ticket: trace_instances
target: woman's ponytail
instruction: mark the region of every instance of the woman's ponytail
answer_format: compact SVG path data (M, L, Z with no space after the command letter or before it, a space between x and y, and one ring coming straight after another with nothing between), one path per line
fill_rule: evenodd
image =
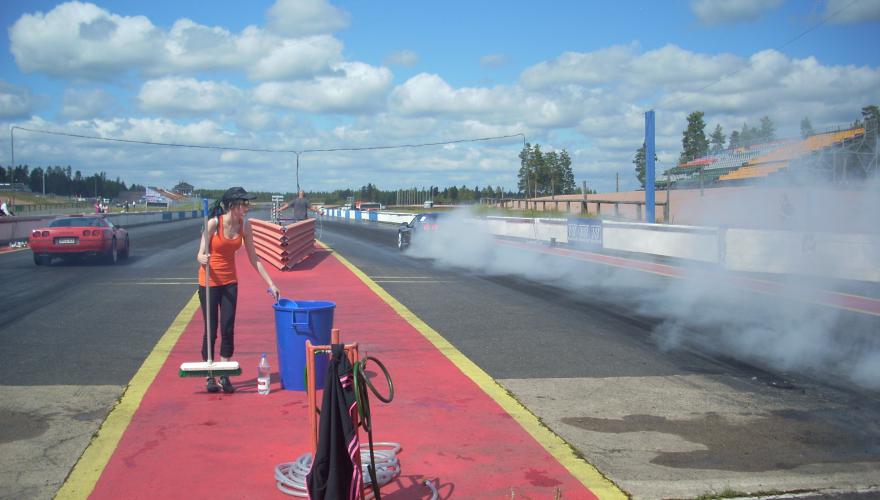
M210 208L209 215L211 218L215 217L219 217L225 213L222 203L222 199L217 199Z

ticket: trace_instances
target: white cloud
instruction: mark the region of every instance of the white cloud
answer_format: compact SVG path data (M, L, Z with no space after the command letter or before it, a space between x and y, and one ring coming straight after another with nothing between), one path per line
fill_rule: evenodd
M47 13L24 14L10 29L10 47L18 65L24 72L38 72L57 77L100 80L117 80L133 72L159 77L209 70L225 70L242 71L254 80L301 79L328 72L331 65L342 62L342 42L327 34L295 38L284 38L256 26L248 26L237 35L224 28L205 26L185 18L177 20L167 32L158 28L143 16L120 16L89 3L71 2L59 5Z
M257 61L250 73L255 80L280 80L306 78L318 74L329 72L332 65L341 62L342 43L330 36L323 35L297 39L283 40Z
M480 62L481 66L491 68L495 68L503 66L508 62L506 55L502 54L490 54L481 57Z
M414 51L410 50L400 50L392 53L384 60L384 64L389 65L397 65L407 67L412 67L418 62L419 58L418 54Z
M690 7L703 25L716 25L755 21L759 19L764 12L778 8L784 0L693 0Z
M349 16L323 2L278 2L268 13L270 29L249 25L237 33L180 18L167 30L155 27L146 18L118 16L89 3L63 3L47 13L22 16L9 31L12 52L22 70L48 75L73 83L57 116L81 121L65 123L40 122L32 90L0 82L0 119L31 118L34 127L137 140L253 148L292 149L405 144L524 133L530 142L571 152L577 178L589 174L592 187L612 186L615 171L632 171L631 158L643 138L644 110L657 109L658 155L665 162L675 162L687 113L698 109L706 112L707 131L719 122L727 132L768 115L776 122L778 135L797 135L800 119L807 115L817 130L854 120L862 106L880 101L880 68L869 66L831 65L813 57L795 59L775 50L761 50L748 57L688 50L674 44L644 49L636 42L584 52L565 52L523 70L518 80L508 84L453 86L448 75L423 72L397 83L389 67L345 60L343 43L329 33L347 26ZM335 188L377 182L368 166L382 165L382 188L417 183L514 184L519 145L518 139L413 150L343 153L305 159L301 180L313 187ZM243 168L259 189L277 188L270 165L290 163L270 154L175 150L172 168L168 149L85 142L50 148L51 140L42 141L53 162L87 165L119 173L128 182L138 182L141 172L163 172L171 184L186 176L196 185L241 184ZM747 4L733 2L709 21L745 19ZM113 78L120 92L83 90L82 79ZM410 65L418 62L418 54L404 49L386 59L385 64ZM39 148L23 139L21 154L33 164L42 164ZM125 94L135 88L137 109L124 109L112 96ZM329 25L308 24L320 10L331 10ZM481 57L484 67L506 62L502 53ZM119 75L150 79L118 81ZM146 112L150 118L130 118L135 112ZM858 15L870 17L859 3Z
M848 0L827 0L826 8L823 17L832 16L830 22L840 24L872 22L880 21L880 0L860 0L856 1Z
M238 88L225 82L201 81L191 78L164 78L145 82L141 88L138 97L141 108L147 111L159 111L173 114L229 112L239 106L244 98L244 93Z
M391 100L391 109L398 113L409 116L445 115L452 118L477 120L492 123L521 120L543 127L572 125L577 111L567 105L565 99L555 98L527 92L517 87L500 86L492 88L469 87L454 89L438 75L421 73L394 89Z
M348 26L350 21L350 15L345 11L331 5L325 0L278 0L269 10L267 15L269 28L276 33L287 36L296 37L335 32Z
M307 81L281 82L270 82L261 84L254 89L254 97L260 104L281 106L293 109L315 113L333 113L356 114L382 108L392 81L392 73L386 68L379 68L356 62L345 62L333 66L334 75L320 76Z
M78 89L69 89L64 92L63 102L60 111L60 115L65 118L76 120L110 116L119 111L116 100L113 95L106 91L101 89L82 90Z
M9 30L10 48L19 67L26 72L40 72L54 76L77 76L100 79L144 65L150 65L161 51L161 33L147 18L140 16L129 17L114 15L92 4L69 2L56 7L48 13L24 14Z
M271 42L260 30L250 29L243 34L242 39L252 42L243 47L239 46L239 39L228 30L218 27L207 27L185 18L177 20L167 34L163 33L163 49L154 66L144 68L148 74L166 74L184 70L191 71L210 69L234 68L243 65L246 60L258 57L260 51Z
M27 117L33 110L34 104L34 100L29 90L0 80L0 119L13 119Z
M617 45L587 53L573 52L565 52L554 60L539 63L526 69L522 74L520 78L523 85L532 88L548 87L571 83L584 84L602 84L619 79L627 64L632 59L637 48L636 44Z

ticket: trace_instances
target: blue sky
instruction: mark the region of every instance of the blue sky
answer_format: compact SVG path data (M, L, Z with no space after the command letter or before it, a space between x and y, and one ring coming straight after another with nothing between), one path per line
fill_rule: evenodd
M845 125L858 118L861 106L880 103L880 54L873 48L880 37L880 0L704 0L669 2L618 1L501 2L305 1L163 1L3 2L0 19L7 29L0 61L0 124L133 140L245 148L295 150L421 143L523 133L529 142L572 154L575 177L602 191L613 190L615 175L620 173L623 189L636 187L631 158L643 139L643 113L656 108L660 166L674 164L687 113L703 109L709 131L718 123L727 132L770 115L780 136L797 135L801 117L808 116L816 129ZM237 184L256 190L294 191L293 155L165 148L71 139L15 131L16 164L70 166L87 174L100 170L129 182L170 187L182 179L200 187L219 188ZM493 185L514 189L521 141L513 139L415 149L348 153L304 153L299 180L306 189L356 188L371 181L382 189L435 185ZM0 145L0 163L9 164L9 140Z

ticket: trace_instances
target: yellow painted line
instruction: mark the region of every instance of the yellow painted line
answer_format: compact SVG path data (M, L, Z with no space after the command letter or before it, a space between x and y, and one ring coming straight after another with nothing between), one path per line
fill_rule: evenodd
M565 441L542 424L534 414L510 395L508 391L437 332L388 293L368 276L334 250L334 256L398 314L426 338L430 342L460 370L497 403L514 419L563 466L590 491L602 500L627 499L627 495L603 475L593 466L575 454L575 450ZM322 242L316 241L321 246L332 251L333 249Z
M446 283L453 283L456 281L440 280L392 280L384 279L380 280L378 279L373 282L380 283L400 283L423 284Z
M26 250L30 250L30 248L28 247L11 247L13 248L8 248L1 250L0 249L0 254L9 253L13 253Z
M84 499L90 495L141 402L145 393L153 381L199 306L198 295L194 294L147 357L128 385L119 401L111 411L74 467L57 493L55 499Z
M374 276L371 278L375 280L384 279L404 279L419 280L417 279L425 280L429 280L433 279L432 277L418 276Z

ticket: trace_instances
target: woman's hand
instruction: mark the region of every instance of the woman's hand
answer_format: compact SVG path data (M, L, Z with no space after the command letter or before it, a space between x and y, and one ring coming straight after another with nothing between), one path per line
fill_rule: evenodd
M202 265L207 265L210 255L211 254L207 254L201 253L197 255L197 258L198 262Z
M272 295L276 303L280 300L280 292L278 288L273 284L272 283L269 287L268 291L270 295Z

